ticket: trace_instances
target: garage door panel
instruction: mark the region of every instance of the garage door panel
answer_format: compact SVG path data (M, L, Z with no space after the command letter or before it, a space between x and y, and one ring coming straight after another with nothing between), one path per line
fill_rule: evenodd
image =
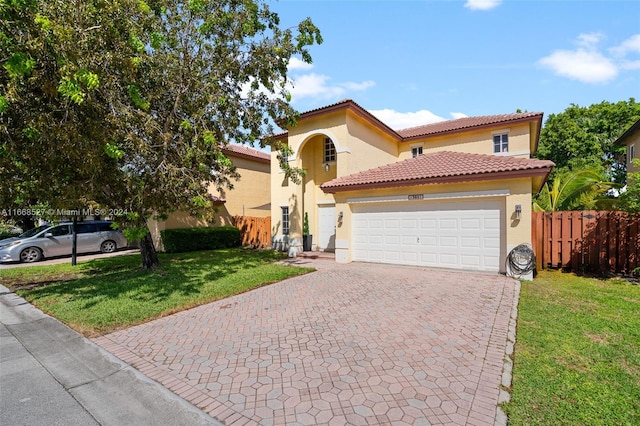
M383 227L383 221L381 220L374 219L370 221L369 221L367 225L368 228L371 229L382 229Z
M439 245L442 247L450 247L454 248L458 247L458 238L456 237L450 237L444 236L439 239Z
M414 230L418 228L418 220L416 219L403 219L402 222L402 228L405 229Z
M401 257L401 253L400 251L392 250L385 250L383 254L383 258L386 260L390 261L395 262L399 261Z
M440 266L456 268L460 266L459 263L458 258L459 257L454 254L441 253L439 256Z
M500 230L500 222L499 218L485 218L483 222L483 227L486 229Z
M437 223L438 223L436 219L425 219L421 218L419 221L420 230L432 230L437 229Z
M464 201L363 204L353 206L353 260L426 266L495 271L499 270L501 247L501 221L503 200L466 200Z
M396 235L387 235L385 236L384 237L384 244L388 246L396 246L401 244L401 240L400 236Z
M418 246L417 238L415 236L411 235L405 235L401 237L401 239L403 247L411 247Z
M463 266L479 268L481 265L481 261L479 256L462 255L460 258L461 259L461 263Z
M464 218L462 219L461 220L461 229L466 230L477 230L481 229L481 226L482 222L480 218Z
M437 243L437 237L433 236L426 236L422 235L420 238L421 247L428 250L430 248L436 249L438 244Z
M499 249L500 247L500 239L498 238L485 238L484 241L484 248L495 249Z
M458 220L454 219L449 219L442 218L439 222L439 229L444 230L444 229L449 230L456 230L458 227Z
M403 263L412 265L417 263L418 259L418 253L416 252L411 252L407 253L403 252L402 255L402 259Z
M479 249L482 247L481 243L482 239L479 237L473 237L463 236L460 240L460 245L462 248L466 248Z

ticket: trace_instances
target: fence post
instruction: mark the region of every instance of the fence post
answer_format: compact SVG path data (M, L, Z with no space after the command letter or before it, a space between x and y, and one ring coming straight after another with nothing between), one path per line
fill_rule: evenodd
M533 250L535 254L536 258L536 270L540 270L544 269L543 257L544 237L544 229L543 224L544 216L544 212L532 212L532 226L531 224L532 232L532 242Z

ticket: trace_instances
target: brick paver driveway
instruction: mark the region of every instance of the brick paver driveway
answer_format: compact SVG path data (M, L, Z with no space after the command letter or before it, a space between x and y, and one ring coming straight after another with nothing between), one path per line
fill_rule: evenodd
M330 260L299 261L316 266L319 271L97 338L95 342L171 390L226 424L240 425L249 424L494 424L508 342L509 323L512 327L518 288L513 280L502 276L367 264L338 265Z

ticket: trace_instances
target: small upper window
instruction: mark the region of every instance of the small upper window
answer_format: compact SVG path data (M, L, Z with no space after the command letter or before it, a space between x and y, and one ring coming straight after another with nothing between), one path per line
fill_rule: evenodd
M631 165L633 162L634 157L635 159L635 144L631 144L628 148L628 163Z
M290 222L289 221L289 207L282 207L282 229L283 235L289 235Z
M494 153L507 152L508 152L508 134L503 134L499 135L494 135L493 138L493 146L494 144L493 151Z
M423 148L422 146L418 146L416 147L412 147L412 157L414 158L423 154Z
M335 147L331 139L329 138L325 138L324 143L324 163L333 162L337 161L336 160L336 152Z

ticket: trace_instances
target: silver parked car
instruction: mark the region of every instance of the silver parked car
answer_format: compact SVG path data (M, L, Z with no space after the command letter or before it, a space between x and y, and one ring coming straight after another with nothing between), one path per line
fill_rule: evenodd
M0 262L35 262L47 257L63 256L72 254L72 222L65 222L55 225L44 225L28 231L16 237L0 240ZM121 231L113 229L111 221L85 221L76 223L77 245L77 253L84 253L97 252L110 253L127 246L127 241Z

